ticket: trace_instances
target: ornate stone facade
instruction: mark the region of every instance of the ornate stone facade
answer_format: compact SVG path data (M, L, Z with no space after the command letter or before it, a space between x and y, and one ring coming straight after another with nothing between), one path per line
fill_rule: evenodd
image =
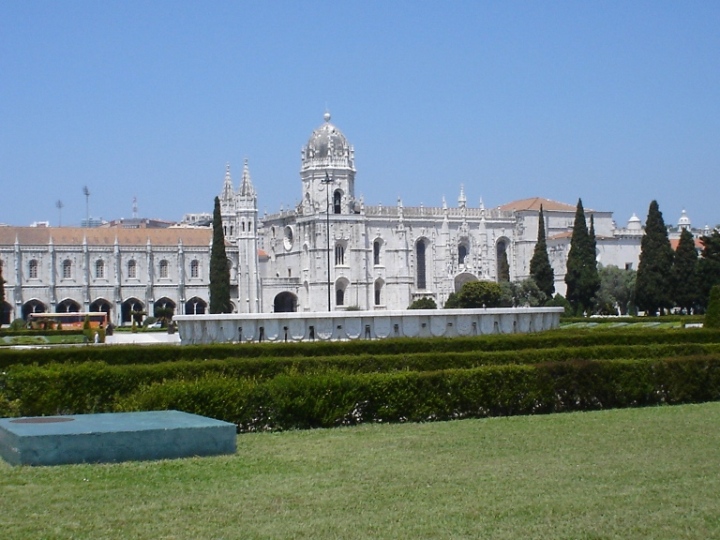
M299 204L293 209L258 217L258 197L246 162L236 191L228 166L219 197L231 271L231 293L236 313L296 311L315 312L359 308L365 310L404 310L415 298L432 297L440 308L449 295L469 280L499 280L499 261L507 259L511 281L528 278L530 261L537 236L538 210L543 205L549 253L558 292L565 292L563 278L576 206L539 198L521 200L493 208L469 205L462 186L456 204L433 207L406 207L399 198L394 206L368 205L356 193L354 148L326 113L323 124L314 131L301 153ZM203 313L207 307L211 229L205 228L126 229L122 225L106 228L0 227L0 254L6 286L5 322L33 311L106 310L116 323L128 323L131 311L143 311L152 315L156 307L173 307L176 314ZM623 230L615 226L611 212L585 211L594 216L600 263L637 268L642 227L636 217Z

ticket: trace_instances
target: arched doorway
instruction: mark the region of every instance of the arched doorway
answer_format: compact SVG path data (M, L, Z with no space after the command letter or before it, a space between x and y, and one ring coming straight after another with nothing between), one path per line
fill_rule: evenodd
M293 312L297 311L297 297L292 293L285 291L277 295L274 300L274 312Z
M45 313L47 310L46 306L39 300L33 299L25 303L22 307L22 318L26 321L31 313Z
M140 324L142 322L142 318L144 314L144 305L138 298L129 298L122 303L121 312L121 324L132 323L134 317L136 324Z
M456 293L460 291L465 284L474 281L478 281L478 278L472 274L466 272L457 275L454 280L454 290Z
M80 311L80 304L72 299L65 299L56 305L56 313L74 313Z
M90 304L89 308L91 312L102 312L106 313L108 322L112 320L111 315L112 306L108 301L100 297Z
M185 303L185 315L201 315L206 313L207 309L207 302L202 299L198 297L193 297Z

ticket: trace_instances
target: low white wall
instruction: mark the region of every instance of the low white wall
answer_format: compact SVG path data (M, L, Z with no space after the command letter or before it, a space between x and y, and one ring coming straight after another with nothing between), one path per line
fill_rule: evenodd
M541 308L509 308L438 310L362 311L319 313L277 313L198 315L178 315L173 318L177 323L182 344L197 344L239 342L285 342L369 339L380 339L394 337L447 337L535 332L557 328L563 308L559 307Z

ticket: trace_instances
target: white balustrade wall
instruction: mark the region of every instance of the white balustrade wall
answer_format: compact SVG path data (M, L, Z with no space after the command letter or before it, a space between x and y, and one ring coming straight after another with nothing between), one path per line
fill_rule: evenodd
M196 315L176 315L173 320L177 322L182 344L197 344L243 342L285 342L376 339L403 337L448 337L537 332L557 328L563 308L558 307L540 308L497 308L479 309L376 311L357 311L321 313L275 313Z

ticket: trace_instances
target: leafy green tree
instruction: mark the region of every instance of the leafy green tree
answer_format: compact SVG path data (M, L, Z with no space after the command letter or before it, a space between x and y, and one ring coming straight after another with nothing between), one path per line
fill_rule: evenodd
M706 328L720 328L720 285L716 285L711 288L709 298L708 307L706 312L703 326Z
M448 297L444 305L444 309L456 309L460 308L458 297L458 295L456 292L452 292Z
M641 243L641 251L637 274L636 289L636 301L638 308L653 316L657 315L661 310L672 307L671 280L670 276L673 260L673 252L669 242L667 229L658 205L657 201L653 200L650 205L645 230Z
M530 262L530 275L539 289L550 299L555 291L554 282L554 273L548 256L543 209L541 205L538 220L538 235L537 242L535 246L533 256Z
M424 298L419 298L412 302L408 308L409 309L437 309L436 303L434 299L429 297L422 297Z
M571 305L563 295L557 293L553 298L546 303L546 307L562 307L566 310L563 315L569 317L573 315L573 310Z
M635 284L636 272L632 270L621 269L613 265L607 266L601 266L598 271L600 282L600 286L595 297L595 311L600 314L607 315L615 315L619 313L626 316L632 309Z
M579 198L577 206L567 263L565 280L567 287L567 298L576 314L584 312L590 314L593 303L593 299L600 285L598 274L594 244L594 226L592 238L588 230L582 200Z
M474 281L465 283L458 294L458 303L460 308L469 308L498 307L500 302L501 294L502 290L500 284L488 281Z
M711 235L701 237L700 240L703 246L700 260L698 262L698 277L700 285L699 289L700 295L699 301L702 307L707 307L711 288L715 285L720 284L720 232L716 229Z
M675 305L684 309L689 313L698 303L700 297L697 276L698 256L693 235L688 229L683 229L681 233L679 242L673 258L673 263L671 271L672 298Z
M500 284L501 288L501 296L499 306L504 307L512 307L523 306L536 307L544 305L549 299L545 293L540 289L532 278L528 278L524 280L512 282L504 282Z
M211 314L228 313L232 312L230 298L230 276L225 246L225 240L223 231L219 197L215 197L213 219L213 238L210 263L210 279L209 292L210 300L209 311Z

